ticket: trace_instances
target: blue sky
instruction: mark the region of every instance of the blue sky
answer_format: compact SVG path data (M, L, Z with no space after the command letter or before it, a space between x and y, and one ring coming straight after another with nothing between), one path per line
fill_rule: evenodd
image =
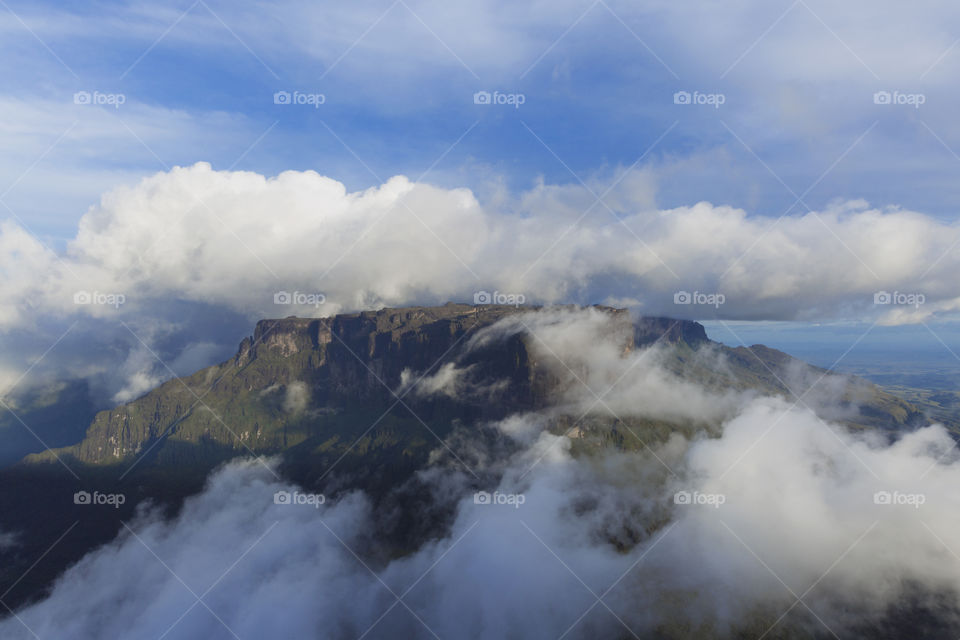
M636 162L650 172L656 205L670 207L705 200L775 217L843 198L862 198L878 206L902 206L952 220L958 189L960 133L952 118L956 89L951 81L960 57L950 19L957 11L942 2L929 18L916 7L811 2L739 3L734 7L609 2L503 3L358 2L347 5L280 2L241 6L223 1L187 1L139 5L117 1L73 6L57 3L7 2L0 12L4 54L2 103L8 145L4 173L12 184L24 168L38 163L3 199L50 242L72 237L77 218L110 187L174 165L210 161L216 169L238 168L272 175L287 169L313 169L358 190L397 174L419 177L446 186L468 186L491 197L501 188L524 189L541 179L549 183L603 182ZM524 94L522 106L475 105L471 96L479 90ZM924 95L924 105L876 105L872 94L882 90ZM75 91L124 95L120 107L72 104ZM673 104L676 91L724 94L722 106ZM273 104L278 90L324 95L321 106Z

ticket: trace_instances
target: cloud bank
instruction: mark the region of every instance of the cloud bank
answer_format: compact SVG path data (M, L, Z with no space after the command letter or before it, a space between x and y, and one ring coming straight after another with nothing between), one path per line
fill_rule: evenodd
M455 300L522 300L529 305L565 302L628 305L647 315L701 318L814 320L879 318L882 323L903 323L953 317L960 303L958 280L960 229L922 214L893 208L876 209L861 201L840 202L822 211L775 220L707 202L668 210L654 208L645 182L629 174L599 203L588 187L541 184L516 197L505 196L484 205L469 189L445 189L398 176L375 188L351 193L338 181L310 172L287 171L271 179L251 172L215 171L205 162L155 174L134 187L113 189L81 219L76 236L62 253L50 251L11 219L0 225L0 263L5 277L0 288L0 325L11 379L78 320L73 330L91 347L75 355L85 368L107 374L125 359L124 376L103 383L117 401L130 398L170 375L229 356L251 320L290 315L328 315L343 311Z
M371 501L358 491L319 501L276 501L276 492L303 493L249 460L227 464L171 521L145 510L115 542L93 552L62 576L50 596L0 623L3 637L117 638L311 636L331 637L584 638L657 634L661 637L724 637L738 633L872 633L910 597L928 596L927 614L948 627L960 624L959 498L960 459L945 429L932 425L891 441L874 433L853 434L781 399L741 396L718 437L672 435L644 450L574 453L578 439L543 431L550 413L515 415L492 427L514 448L490 448L491 457L463 456L496 478L480 499L463 472L440 464L420 474L426 491L454 501L455 515L449 527L401 558L384 558L378 551ZM631 365L641 379L670 378L649 350L614 356L615 340L590 353L598 315L586 313L569 322L555 316L535 327L544 347L567 361L579 352L583 359L574 365L590 380L607 379ZM648 416L658 411L628 378L614 385L608 401L626 416ZM709 423L711 393L688 386L686 411ZM578 403L576 394L565 394L564 402Z
M114 317L168 300L220 305L254 317L285 310L324 315L344 310L423 301L468 300L479 290L522 293L528 303L629 301L645 312L743 319L820 319L872 313L877 290L924 293L924 301L911 317L925 318L935 311L954 309L960 296L956 281L958 229L916 212L872 208L863 201L840 202L818 213L773 220L736 209L707 203L660 211L632 199L628 185L612 196L615 217L584 188L541 185L498 206L484 206L468 189L443 189L398 176L376 188L349 194L341 183L312 172L285 172L272 179L249 172L215 171L206 163L150 176L135 187L112 190L83 219L63 256L45 250L12 221L4 225L0 239L4 269L18 277L5 280L3 328L22 326L37 312ZM677 290L724 293L720 304L673 304ZM275 291L301 293L286 310L273 303ZM101 294L90 305L73 304L76 291ZM895 300L878 312L899 311ZM108 294L124 295L118 308ZM306 298L309 293L324 293L324 299Z

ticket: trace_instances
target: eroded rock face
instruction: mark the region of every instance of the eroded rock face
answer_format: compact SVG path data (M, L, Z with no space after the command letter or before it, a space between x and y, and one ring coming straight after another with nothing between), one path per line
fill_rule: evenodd
M327 318L289 318L260 320L251 336L242 340L235 358L181 379L171 380L131 403L98 414L82 442L56 453L90 464L119 463L149 450L166 464L210 464L243 452L282 452L299 446L309 458L314 450L330 451L347 446L381 416L370 436L403 447L430 448L438 443L420 438L425 422L439 435L459 424L474 424L552 405L562 384L529 346L532 338L521 330L467 349L473 335L503 319L534 311L526 307L452 304L436 307L413 307L338 315ZM723 353L733 378L717 377L716 384L768 393L787 393L773 372L804 365L786 354L763 347L731 349L708 340L704 328L696 322L663 318L632 317L628 310L598 307L613 318L609 337L623 344L623 354L655 343L676 349L676 373L704 384L715 372L691 369L687 361L693 352L705 346ZM496 388L496 396L452 393L424 396L412 393L397 401L409 379L438 372L446 364L468 372L470 389ZM891 397L875 397L862 403L869 409L861 414L879 424L888 418L899 424L910 418L910 406ZM27 460L49 460L49 452Z
M636 347L646 346L656 342L675 343L683 342L695 348L709 341L704 327L699 323L690 321L656 317L641 317L634 320L634 341Z
M57 452L86 463L113 463L135 456L163 439L155 451L162 452L168 444L176 444L177 451L198 451L202 461L206 450L217 450L228 458L231 451L282 450L322 430L329 415L391 405L405 371L422 372L459 355L469 336L507 316L528 311L525 307L450 305L439 307L416 307L347 314L326 318L283 318L258 321L252 336L243 339L233 359L181 379L171 380L131 403L98 413L82 442ZM477 374L509 380L512 386L501 404L450 411L451 418L503 412L532 405L527 351L521 339L511 339L474 355L470 362ZM306 409L292 416L283 406L287 388L300 384ZM301 426L316 416L314 429ZM291 436L291 424L296 423L300 433ZM50 454L39 454L30 460L45 460Z
M329 319L316 319L289 317L284 319L264 320L257 322L253 336L245 338L241 343L234 361L241 366L247 364L256 355L257 349L267 349L275 351L284 356L289 356L304 350L316 348L321 342L325 343L330 341Z

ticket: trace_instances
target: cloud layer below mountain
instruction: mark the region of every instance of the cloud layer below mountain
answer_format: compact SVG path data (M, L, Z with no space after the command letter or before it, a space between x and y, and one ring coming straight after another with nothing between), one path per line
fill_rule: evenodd
M662 637L719 636L736 629L754 634L791 627L826 633L869 632L890 610L914 596L936 594L929 611L951 625L958 623L960 502L954 490L960 480L960 461L948 434L940 426L930 426L891 442L880 434L853 434L781 399L741 396L718 437L672 437L635 452L572 455L573 439L543 431L543 415L515 415L496 426L502 437L519 445L514 454L483 465L498 477L491 500L478 503L464 472L441 466L422 476L426 486L453 497L457 510L450 530L399 560L378 557L370 502L358 492L316 505L307 498L276 504L275 492L298 492L255 462L235 462L218 471L173 521L145 511L114 543L92 553L62 577L49 598L21 611L0 626L4 637L55 636L66 639L189 637L382 637L503 638L607 637L658 632ZM533 327L547 350L587 373L586 380L616 380L607 396L622 416L646 416L657 395L640 399L625 369L640 380L671 379L650 350L612 358L614 343L595 352L597 314L554 315ZM687 417L715 421L709 392L688 387Z

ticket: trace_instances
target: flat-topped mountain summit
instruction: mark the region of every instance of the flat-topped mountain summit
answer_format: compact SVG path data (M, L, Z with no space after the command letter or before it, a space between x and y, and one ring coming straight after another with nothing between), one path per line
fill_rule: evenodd
M411 307L335 315L327 318L290 318L259 320L252 336L243 339L234 358L182 378L173 379L132 402L98 413L82 442L56 451L61 458L85 464L110 465L138 459L140 464L208 466L235 455L250 453L342 454L383 412L387 413L364 438L401 447L406 452L438 444L418 423L424 420L441 438L453 425L498 418L519 411L543 408L551 399L553 381L531 346L529 333L522 330L481 348L468 347L473 336L505 319L539 312L537 308L449 303L439 307ZM692 321L633 316L627 309L594 307L608 316L625 353L657 343L673 351L675 372L698 381L772 394L791 394L784 382L790 368L814 369L781 352L764 347L732 349L709 340L702 325ZM487 383L501 382L501 393L480 403L474 398L418 398L414 393L396 402L406 376L425 377L454 362L471 369L474 379ZM869 385L858 424L877 426L902 426L915 412L911 406ZM690 355L704 348L715 349L728 363L721 379L701 365L693 365ZM29 456L28 461L52 460L52 452Z
M449 303L436 307L412 307L359 312L322 318L300 318L293 316L281 319L267 319L257 322L253 336L242 341L237 356L238 364L243 365L259 347L292 353L305 349L317 348L332 341L335 335L345 342L355 342L357 338L376 336L375 341L368 345L373 352L358 343L358 347L372 357L389 344L416 344L421 347L436 339L442 340L444 334L455 335L459 332L487 326L510 315L535 311L537 307L498 305L473 305ZM708 340L703 326L693 321L654 317L642 317L635 320L634 344L639 346L659 340L670 342L685 341L692 346ZM606 307L595 307L629 322L630 314L629 310Z

